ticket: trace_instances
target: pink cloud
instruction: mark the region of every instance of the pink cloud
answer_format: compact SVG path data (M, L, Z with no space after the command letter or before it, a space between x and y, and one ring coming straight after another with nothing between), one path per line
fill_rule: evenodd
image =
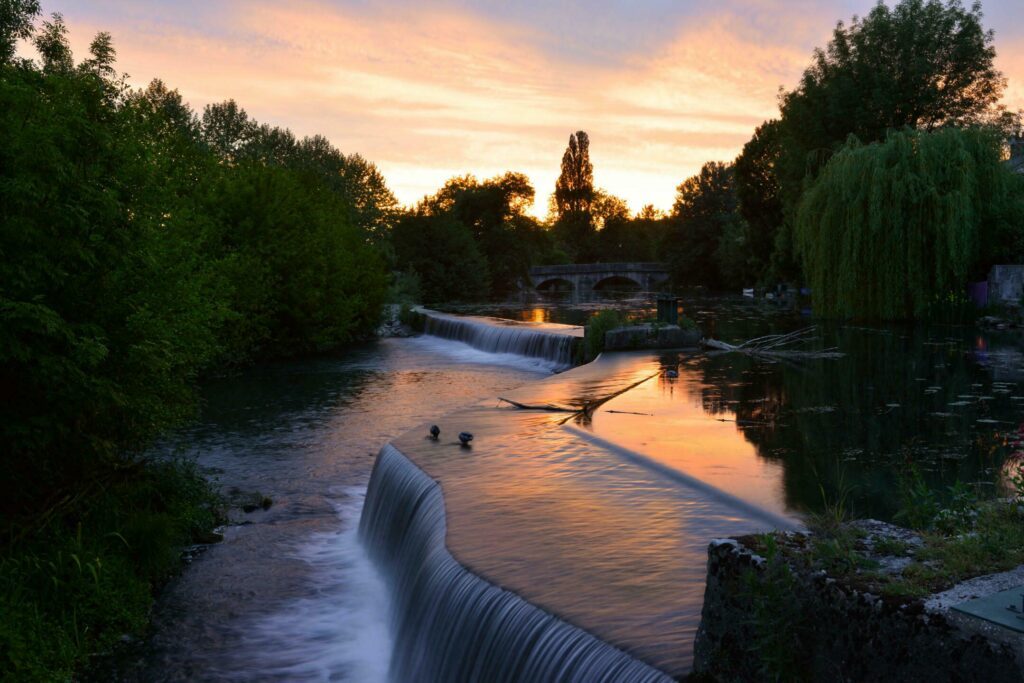
M760 121L775 114L778 87L793 85L809 61L812 47L825 43L840 11L815 4L797 6L764 0L733 10L730 3L706 7L650 44L640 43L620 58L589 63L565 58L545 47L530 27L456 9L433 9L414 3L401 9L345 8L311 0L295 3L232 0L204 12L202 25L178 22L172 29L139 13L112 24L85 10L67 13L76 48L81 52L95 30L112 31L121 66L138 86L157 76L180 91L197 109L210 102L234 97L259 121L290 127L299 135L323 133L345 152L358 152L377 163L400 199L410 204L438 187L451 175L471 172L484 177L508 170L526 172L538 191L537 213L544 214L568 134L580 128L591 133L596 181L637 208L646 203L670 208L677 185L705 161L732 159ZM1014 107L1024 106L1024 87L1017 87L1015 75L1024 76L1024 45L999 42L1000 64L1012 81L1007 100Z

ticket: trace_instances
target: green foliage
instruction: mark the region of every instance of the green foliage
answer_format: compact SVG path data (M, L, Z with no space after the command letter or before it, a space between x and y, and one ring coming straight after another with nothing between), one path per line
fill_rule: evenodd
M945 129L931 133L905 132L891 134L885 142L862 146L854 139L832 159L805 194L796 223L796 245L813 292L815 311L825 316L895 319L920 318L933 307L963 288L969 277L984 272L997 256L1005 258L1012 239L1011 225L1021 201L1021 180L1002 164L1000 140L988 129Z
M526 279L528 268L555 250L550 233L524 212L534 199L534 190L524 174L510 172L484 181L479 181L471 175L452 178L434 195L426 198L412 211L401 218L392 233L391 245L397 267L416 275L420 280L424 301L430 302L471 300L511 294Z
M631 218L625 211L624 202L620 207L615 204L608 208L615 208L612 212L605 211L607 202L601 202L602 226L596 236L596 251L595 258L597 262L648 262L660 260L659 248L671 226L668 218L649 204L636 215Z
M603 351L605 342L605 333L610 330L628 324L628 319L624 313L615 309L606 309L598 312L590 318L586 324L583 347L585 356L584 361L589 361L594 359Z
M515 290L520 280L525 278L531 261L533 233L541 230L534 220L524 214L525 209L533 202L534 190L526 176L520 173L510 172L481 182L470 175L450 179L435 195L424 200L419 207L419 212L436 217L447 216L468 229L480 254L486 262L490 281L489 291L478 292L476 296L485 297L490 293L503 296Z
M589 155L589 135L582 130L571 135L561 163L561 173L557 180L553 201L556 221L554 228L559 237L563 248L579 262L584 262L586 252L590 248L595 229L593 211L593 206L596 196L593 181L593 167Z
M419 276L412 270L406 271L395 271L392 275L392 281L388 291L387 302L396 303L406 306L418 303L422 300L422 290Z
M33 24L34 19L41 13L40 0L0 0L0 66L7 64L13 59L18 39L27 39L32 36Z
M671 232L666 236L662 250L669 265L674 283L682 285L703 285L712 289L743 284L749 277L747 237L748 227L739 215L733 168L730 164L710 162L703 166L699 174L688 179L679 186L671 220Z
M930 529L941 508L937 493L924 479L918 467L911 466L901 482L901 509L895 514L895 519L914 529Z
M200 121L176 93L156 80L145 90L130 92L113 68L114 48L108 33L95 36L87 60L75 65L59 14L33 34L26 23L39 12L34 2L0 2L0 56L11 38L31 38L42 61L0 59L0 293L0 509L5 527L0 557L0 678L67 679L89 654L144 624L153 586L178 564L179 547L212 522L208 493L197 476L176 466L138 462L138 455L159 433L193 414L195 381L212 367L262 357L322 351L355 339L375 328L387 286L385 265L373 231L383 229L390 196L373 166L357 157L346 157L319 138L295 142L290 132L256 125L236 106Z
M801 612L800 603L796 598L798 591L797 580L773 534L764 534L758 537L765 563L761 572L750 568L741 577L741 597L750 606L747 621L754 637L746 644L746 649L758 661L764 680L783 681L805 681L808 670L803 660L808 654L799 642L805 637L808 626L806 615Z
M943 126L971 126L998 118L1001 111L997 104L1006 82L994 65L993 33L983 28L980 2L966 9L960 0L902 0L891 7L879 2L864 18L838 24L826 49L816 50L811 66L806 70L797 88L782 97L783 153L779 164L783 199L795 212L805 175L815 175L851 134L866 143L884 140L888 132L905 128L933 130Z
M2 214L0 287L0 435L7 449L0 463L0 507L10 514L46 505L39 488L59 496L65 483L82 481L93 467L116 457L121 449L135 447L191 411L191 381L217 351L215 333L225 311L214 297L211 267L197 250L202 240L173 196L162 202L157 159L165 149L139 141L132 118L108 107L110 85L90 75L52 74L16 68L5 69L0 88L0 206Z
M773 263L779 231L783 223L784 216L777 173L777 168L782 150L780 121L771 119L760 125L735 161L735 182L740 214L749 227L747 248L749 252L751 276L762 281L766 280L772 267L776 276L785 278L793 276L793 268L787 268L785 264Z
M453 217L445 213L440 215L423 215L409 214L399 219L392 233L392 242L398 263L412 270L419 278L424 303L475 300L489 292L489 273L487 263L479 251L470 231Z
M894 517L914 530L950 535L971 531L978 513L979 501L977 494L973 488L958 480L952 485L947 487L944 495L926 482L918 467L912 465L901 481L901 508Z
M105 651L117 644L123 634L138 634L146 624L154 589L178 569L180 548L199 539L215 524L218 501L203 478L187 465L170 462L124 469L112 474L73 505L67 506L33 534L4 548L0 554L0 676L7 680L67 680L96 652Z
M387 289L383 262L365 240L364 234L348 223L343 201L313 178L287 169L245 161L224 176L216 192L217 202L212 208L224 230L222 239L229 255L224 264L232 290L231 308L237 315L235 324L230 326L229 350L241 357L291 355L328 350L351 340L375 325Z
M1004 137L1018 126L1018 116L1009 114L999 102L1006 80L994 65L993 33L984 29L980 2L966 8L961 0L901 0L891 5L878 2L865 17L838 23L826 48L816 50L797 87L781 95L779 119L762 123L736 160L737 188L743 217L751 227L748 242L756 275L763 281L769 278L799 280L801 263L794 229L805 191L852 135L865 144L885 140L891 132L907 129L933 131L945 127L994 126Z

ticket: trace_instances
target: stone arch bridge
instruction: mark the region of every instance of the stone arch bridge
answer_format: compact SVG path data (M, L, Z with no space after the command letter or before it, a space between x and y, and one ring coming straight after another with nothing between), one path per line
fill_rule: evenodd
M622 263L572 264L534 267L529 270L529 285L540 291L570 290L577 293L585 293L593 291L624 289L638 289L642 291L654 291L669 280L669 272L664 264L656 263L632 262Z

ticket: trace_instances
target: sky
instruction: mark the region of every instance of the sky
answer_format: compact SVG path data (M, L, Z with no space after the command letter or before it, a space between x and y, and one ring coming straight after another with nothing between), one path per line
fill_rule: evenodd
M120 67L138 87L159 76L197 109L232 97L260 122L289 128L299 136L323 134L345 153L359 153L379 167L399 201L410 205L439 188L451 176L471 173L483 179L512 170L528 174L537 192L534 214L545 216L569 134L580 129L589 133L596 186L625 199L634 212L647 203L670 210L677 186L709 160L732 161L760 122L776 114L779 88L793 88L816 46L825 46L836 21L869 11L875 0L526 0L522 1L334 0L43 0L43 12L62 12L71 30L71 43L79 60L96 31L112 33ZM997 65L1010 80L1003 103L1012 109L1024 108L1024 21L1019 20L1019 0L985 0L985 25L996 30Z

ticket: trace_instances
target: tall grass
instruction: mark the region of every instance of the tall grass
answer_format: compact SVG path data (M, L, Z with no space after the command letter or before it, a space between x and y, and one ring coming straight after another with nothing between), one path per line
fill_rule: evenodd
M47 519L44 525L30 529L10 526L0 549L0 681L36 681L71 680L94 656L111 650L125 634L139 634L145 627L155 590L180 567L181 549L206 534L217 523L219 502L208 484L191 466L176 462L138 464L112 473L89 497Z

